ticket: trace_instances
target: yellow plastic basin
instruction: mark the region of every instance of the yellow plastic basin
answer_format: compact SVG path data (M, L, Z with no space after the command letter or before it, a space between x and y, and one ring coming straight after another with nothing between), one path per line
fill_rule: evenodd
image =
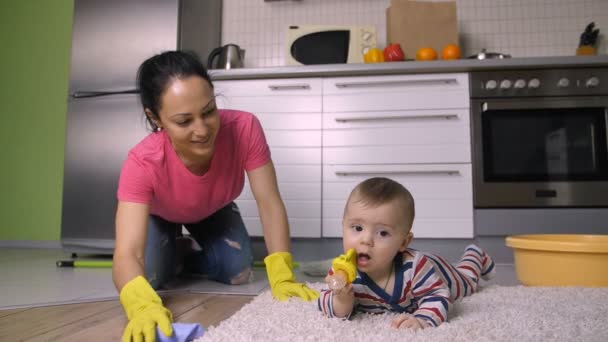
M513 248L516 274L520 282L525 285L536 286L574 286L597 287L608 287L608 235L549 234L540 234L536 235L518 235L506 237L506 245Z

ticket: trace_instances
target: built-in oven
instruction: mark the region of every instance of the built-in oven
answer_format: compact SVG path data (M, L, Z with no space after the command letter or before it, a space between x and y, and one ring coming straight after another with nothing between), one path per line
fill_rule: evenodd
M471 73L471 96L475 221L477 233L498 234L553 232L608 232L608 68L578 68L568 69L513 70L475 72ZM506 232L504 226L510 227Z

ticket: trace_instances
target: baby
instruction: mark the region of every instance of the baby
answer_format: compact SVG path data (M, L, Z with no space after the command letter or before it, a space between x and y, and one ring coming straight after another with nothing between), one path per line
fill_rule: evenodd
M494 263L487 253L475 245L468 245L459 263L453 266L441 257L408 248L413 238L411 230L415 212L413 198L409 191L399 183L390 179L377 177L368 179L357 185L348 198L343 219L343 246L345 252L354 249L356 253L356 273L353 281L342 288L322 291L318 303L319 309L329 317L349 318L354 311L373 313L393 312L400 313L392 321L392 327L419 329L439 325L446 320L451 303L475 292L480 278L488 280L494 275ZM336 265L335 261L326 281L333 277ZM344 255L335 260L340 260L342 266L348 257ZM352 250L347 255L355 255Z

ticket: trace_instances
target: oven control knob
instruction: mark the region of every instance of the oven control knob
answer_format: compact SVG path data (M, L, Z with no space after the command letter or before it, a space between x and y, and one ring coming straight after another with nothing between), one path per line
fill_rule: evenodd
M532 78L528 83L528 88L533 89L539 88L540 86L540 80L536 78Z
M501 89L507 89L511 88L512 84L512 81L506 79L501 81L500 86Z
M568 78L560 78L557 84L558 89L559 88L567 88L570 84L570 82Z
M372 34L369 32L364 32L362 36L362 37L364 41L368 41L372 38Z
M526 84L525 80L521 79L518 79L514 84L514 88L519 89L525 88Z
M598 86L600 82L598 77L593 76L595 77L590 77L590 78L586 80L585 86L588 88L594 88Z
M494 80L490 80L486 82L485 87L487 90L491 90L496 89L497 85L497 82Z

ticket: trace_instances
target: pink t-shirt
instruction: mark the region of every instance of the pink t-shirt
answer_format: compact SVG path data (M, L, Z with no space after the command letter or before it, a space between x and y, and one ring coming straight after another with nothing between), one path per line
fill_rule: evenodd
M257 118L251 113L233 110L220 110L220 127L216 138L214 155L209 169L203 176L194 175L185 166L175 151L168 136L165 131L150 134L134 147L129 153L121 172L117 194L119 201L151 204L151 214L159 216L171 222L180 223L192 223L200 221L224 207L240 195L244 185L245 171L249 171L265 165L270 161L270 152L261 126Z

